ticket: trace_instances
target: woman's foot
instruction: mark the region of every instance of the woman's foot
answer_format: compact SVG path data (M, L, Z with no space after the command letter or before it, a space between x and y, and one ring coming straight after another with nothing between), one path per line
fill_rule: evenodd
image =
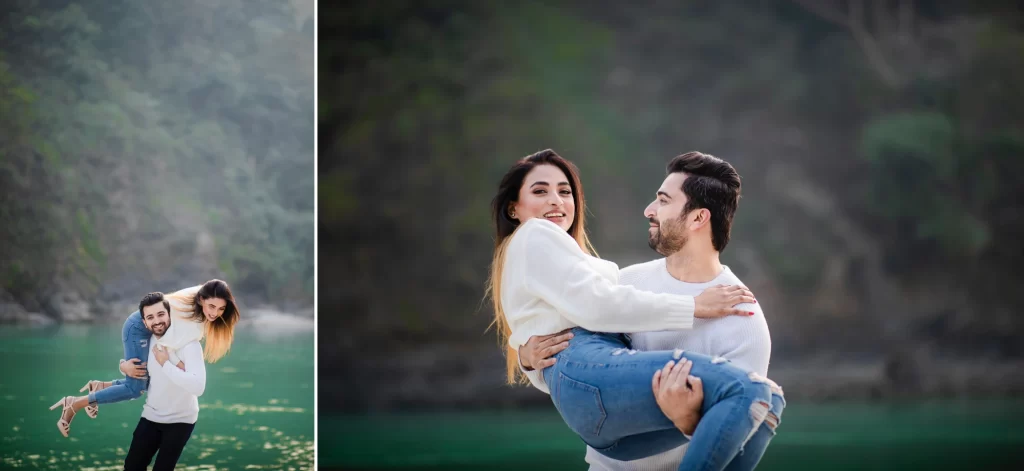
M111 383L94 380L90 380L86 385L81 388L79 392L86 392L93 393L109 387ZM98 416L98 404L90 404L85 407L86 414L91 418L94 419Z
M62 405L62 414L61 419L57 421L57 426L63 436L67 438L69 436L70 428L70 424L76 412L73 406L76 398L73 396L66 396L49 408L53 410Z

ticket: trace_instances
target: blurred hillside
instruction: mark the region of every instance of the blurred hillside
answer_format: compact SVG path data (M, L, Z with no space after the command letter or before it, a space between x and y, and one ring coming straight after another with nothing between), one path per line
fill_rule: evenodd
M219 276L231 283L243 304L299 308L312 305L313 291L314 35L311 0L283 2L268 0L149 2L94 0L56 1L10 0L0 14L0 219L0 313L5 321L123 317L128 314L108 303L135 300L149 290L174 290Z
M1021 278L1024 195L1024 16L1014 5L992 2L912 1L751 1L685 2L546 1L448 2L388 2L346 7L321 4L319 38L320 403L326 410L383 409L546 402L541 393L502 385L502 359L493 331L485 332L492 314L482 298L492 247L488 205L502 173L518 158L549 146L579 165L592 214L591 235L600 254L622 266L658 257L647 248L643 209L664 177L664 165L673 156L694 149L731 161L744 178L743 198L724 260L755 292L766 311L774 342L772 370L794 397L999 394L1024 391L1016 372L1024 365L1024 323L1012 296Z

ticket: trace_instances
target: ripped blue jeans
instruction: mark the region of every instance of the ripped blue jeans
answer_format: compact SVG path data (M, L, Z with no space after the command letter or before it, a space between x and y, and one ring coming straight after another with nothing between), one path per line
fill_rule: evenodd
M149 343L153 334L145 326L140 313L136 311L129 316L123 325L122 338L125 360L136 358L143 362L147 362L150 348ZM148 388L149 378L139 379L126 376L122 379L113 380L111 387L88 394L89 404L106 404L131 400L141 397L142 393Z
M568 348L555 356L558 362L542 371L554 404L568 426L596 451L616 460L634 460L663 452L687 443L687 439L663 413L656 402L651 385L654 373L669 362L687 359L694 362L690 374L702 379L704 399L701 409L701 418L680 465L679 470L749 470L756 466L775 433L785 404L781 389L768 379L733 366L723 359L678 350L642 352L630 350L623 335L592 332L576 327Z

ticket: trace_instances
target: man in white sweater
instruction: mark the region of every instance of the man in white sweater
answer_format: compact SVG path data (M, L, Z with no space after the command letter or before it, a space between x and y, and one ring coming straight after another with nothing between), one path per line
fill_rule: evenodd
M657 198L644 210L649 222L649 246L666 257L630 266L620 271L618 283L653 292L695 296L714 285L743 285L737 276L719 261L719 254L728 242L733 217L739 198L739 176L728 163L708 155L693 152L674 158L668 167L668 175L657 193ZM630 337L633 349L646 351L682 349L702 354L725 358L740 367L766 376L771 352L771 339L761 307L756 303L736 306L755 313L752 317L728 316L712 319L695 319L691 330L632 333ZM587 446L586 460L592 471L664 471L677 469L687 448L683 446L635 461L621 461L608 458ZM519 350L525 370L536 364L538 370L553 364L552 356L568 346L567 334L534 337ZM682 413L665 409L686 402L681 400L671 405L660 403L667 416ZM535 383L544 379L536 371L528 371L528 377ZM687 412L696 415L698 410Z
M136 427L124 467L125 471L145 471L156 454L153 471L172 471L193 431L199 412L198 396L202 395L205 389L206 373L202 349L198 341L193 341L175 352L169 352L158 346L156 341L166 333L171 321L168 305L161 293L150 293L143 301L144 306L141 313L145 324L154 333L148 344L152 345L148 358L150 381L141 419Z

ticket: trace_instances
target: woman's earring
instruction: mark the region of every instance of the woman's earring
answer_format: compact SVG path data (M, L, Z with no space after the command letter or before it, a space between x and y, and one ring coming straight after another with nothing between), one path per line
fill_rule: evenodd
M509 216L511 219L515 219L516 217L516 213L514 211L510 211L512 212L509 212Z

